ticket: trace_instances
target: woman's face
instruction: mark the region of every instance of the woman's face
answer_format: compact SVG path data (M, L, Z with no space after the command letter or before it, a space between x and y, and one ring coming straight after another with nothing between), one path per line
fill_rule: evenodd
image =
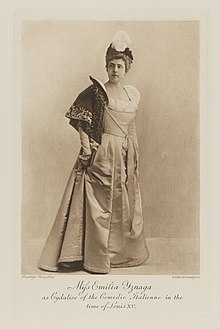
M108 76L110 81L114 83L117 83L121 81L125 75L126 71L125 70L125 64L123 60L121 59L112 59L114 60L110 60L107 65L107 70Z

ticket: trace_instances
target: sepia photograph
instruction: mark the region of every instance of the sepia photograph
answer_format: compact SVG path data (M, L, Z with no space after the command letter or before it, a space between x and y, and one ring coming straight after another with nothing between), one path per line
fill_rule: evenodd
M0 36L2 48L0 65L2 110L1 115L1 217L3 222L1 244L4 256L1 265L2 326L6 328L54 329L93 328L159 329L163 328L196 329L218 328L219 320L218 271L219 237L219 163L219 84L220 32L219 5L216 0L206 1L181 2L177 0L128 2L123 0L104 4L100 0L86 1L53 0L9 1L1 1Z
M21 46L22 148L21 268L21 274L86 275L100 274L115 275L200 275L200 25L198 20L102 20L46 20L23 20L21 27Z

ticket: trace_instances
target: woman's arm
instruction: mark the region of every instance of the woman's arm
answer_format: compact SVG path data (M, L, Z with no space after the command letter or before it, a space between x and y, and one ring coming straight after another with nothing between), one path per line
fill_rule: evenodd
M83 155L91 155L91 151L89 139L88 135L84 132L82 128L79 127L79 133L81 145L83 151Z
M88 135L84 132L82 128L79 127L78 129L80 138L81 146L81 151L82 149L80 156L79 154L79 159L82 166L85 167L89 166L90 164L91 154L91 150L90 146L89 139Z
M129 123L128 128L128 136L132 138L134 142L135 145L138 146L138 144L136 130L135 120L134 119Z

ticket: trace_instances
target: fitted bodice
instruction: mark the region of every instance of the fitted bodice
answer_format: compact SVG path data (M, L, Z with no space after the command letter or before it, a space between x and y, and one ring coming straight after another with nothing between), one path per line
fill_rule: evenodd
M109 98L109 102L107 106L107 109L104 114L104 132L109 133L113 133L119 136L124 136L128 131L128 126L130 122L134 119L136 112L136 108L137 110L136 104L131 100L126 101L122 100L115 99ZM119 128L119 124L120 126L122 128Z

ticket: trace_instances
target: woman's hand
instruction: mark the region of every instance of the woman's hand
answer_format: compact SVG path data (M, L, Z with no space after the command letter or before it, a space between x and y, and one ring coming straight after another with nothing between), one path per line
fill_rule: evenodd
M80 164L83 165L81 166L85 168L89 166L90 164L91 154L81 154L80 156L79 154L79 158Z

